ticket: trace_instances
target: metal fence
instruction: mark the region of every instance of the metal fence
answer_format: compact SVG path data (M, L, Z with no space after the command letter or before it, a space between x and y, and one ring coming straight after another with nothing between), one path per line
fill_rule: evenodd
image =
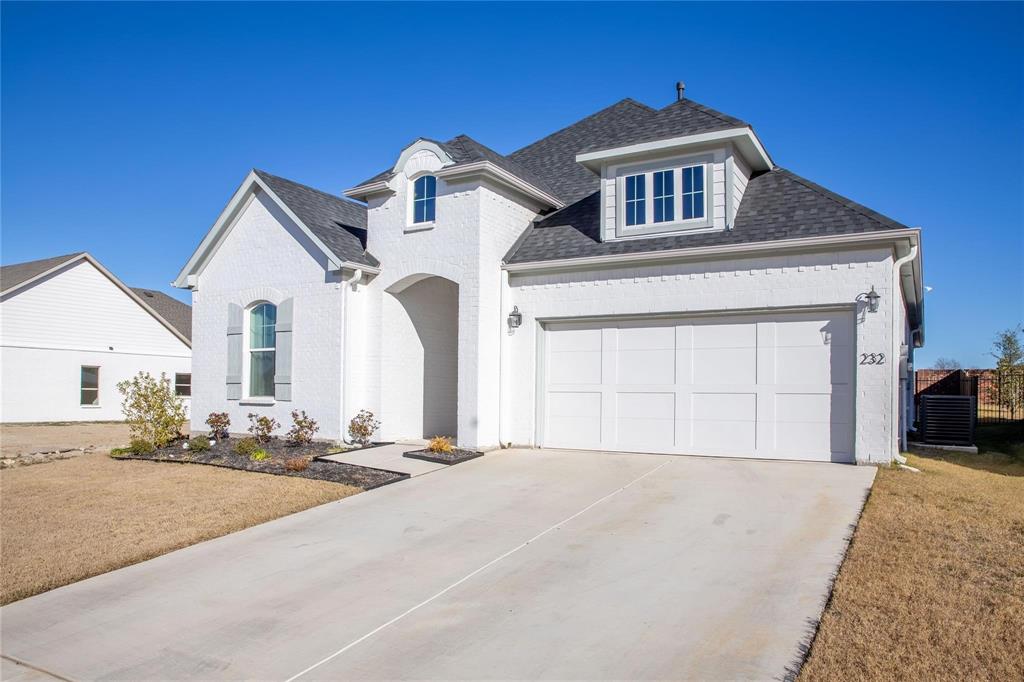
M915 372L915 403L919 405L921 395L960 395L977 397L977 423L1004 423L1024 420L1024 369L1000 372L993 369L919 370Z

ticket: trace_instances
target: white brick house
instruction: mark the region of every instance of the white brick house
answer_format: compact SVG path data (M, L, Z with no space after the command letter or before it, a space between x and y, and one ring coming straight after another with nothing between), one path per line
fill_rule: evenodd
M464 135L442 143L421 137L400 151L386 170L347 192L347 200L259 171L251 171L174 283L193 290L195 414L226 410L238 428L249 412L273 415L286 426L292 409L304 409L321 422L323 437L343 439L348 420L363 408L379 415L383 440L452 434L463 447L485 449L507 444L585 449L885 463L896 453L910 421L907 379L914 349L924 343L921 234L776 166L750 125L680 96L676 102L659 110L626 99L505 157Z
M82 252L2 267L0 275L0 422L118 421L123 419L117 383L145 371L156 377L166 374L188 406L191 380L190 307L160 292L128 287L90 255Z

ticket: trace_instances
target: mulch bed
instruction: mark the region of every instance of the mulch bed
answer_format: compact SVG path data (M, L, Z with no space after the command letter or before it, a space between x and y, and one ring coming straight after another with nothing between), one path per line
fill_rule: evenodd
M368 490L408 478L408 474L320 459L320 457L337 451L337 447L327 443L314 443L304 446L292 446L277 438L259 446L272 456L264 461L256 461L235 452L234 448L240 439L231 438L211 443L211 448L205 451L193 452L183 448L184 441L179 441L146 455L129 454L119 455L119 459L127 459L201 464L269 474L298 477L346 484ZM285 461L300 457L309 460L309 466L301 471L292 471L285 467Z
M484 453L456 448L447 453L438 452L422 449L403 453L404 457L422 460L430 462L451 465L463 462L483 456Z

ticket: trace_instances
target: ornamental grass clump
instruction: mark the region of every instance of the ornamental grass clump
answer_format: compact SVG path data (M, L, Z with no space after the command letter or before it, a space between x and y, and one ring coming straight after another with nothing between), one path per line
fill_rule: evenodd
M431 452L437 454L444 454L451 453L454 449L450 438L445 436L434 436L427 444L426 449Z
M132 438L148 442L159 448L180 437L181 428L187 418L184 403L181 397L175 395L174 386L163 372L158 380L147 372L140 372L134 378L117 383L117 389L124 397L122 404L122 411L131 433Z
M205 436L200 435L191 438L188 442L188 450L191 452L201 452L211 450L211 441Z
M309 466L310 462L308 458L304 457L294 457L285 461L284 465L286 470L297 472L305 471Z
M259 462L265 461L271 458L270 453L263 449L258 449L250 455L250 460Z
M255 439L250 437L246 437L239 440L235 445L234 449L237 454L245 457L249 457L259 449L259 445Z

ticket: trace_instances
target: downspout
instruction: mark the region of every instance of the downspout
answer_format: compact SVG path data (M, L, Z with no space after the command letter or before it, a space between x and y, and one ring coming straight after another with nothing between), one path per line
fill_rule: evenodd
M498 394L499 399L498 410L498 447L505 447L506 441L505 427L507 420L503 417L508 401L505 395L506 383L506 375L505 360L508 353L507 345L510 330L505 328L503 321L507 308L507 290L509 282L509 274L507 270L501 269L501 273L499 299L500 303L499 328L499 359Z
M900 444L906 442L906 424L900 405L903 391L900 386L900 353L903 330L902 324L897 334L898 314L899 309L896 302L903 306L904 300L901 279L901 269L903 265L915 259L918 253L918 248L917 244L912 244L908 254L896 260L893 265L893 289L892 320L892 364L892 406L890 422L891 430L891 442L894 449L894 459L901 464L905 463L905 459L900 455ZM897 293L900 299L897 301Z
M347 409L348 382L345 375L349 368L348 360L350 356L349 347L349 318L348 314L349 298L347 294L349 287L361 281L363 274L362 269L355 269L349 278L342 278L342 308L341 321L342 327L341 334L342 338L341 367L340 379L341 385L340 415L339 422L341 433L340 441L351 446L352 442L347 439L345 420Z

